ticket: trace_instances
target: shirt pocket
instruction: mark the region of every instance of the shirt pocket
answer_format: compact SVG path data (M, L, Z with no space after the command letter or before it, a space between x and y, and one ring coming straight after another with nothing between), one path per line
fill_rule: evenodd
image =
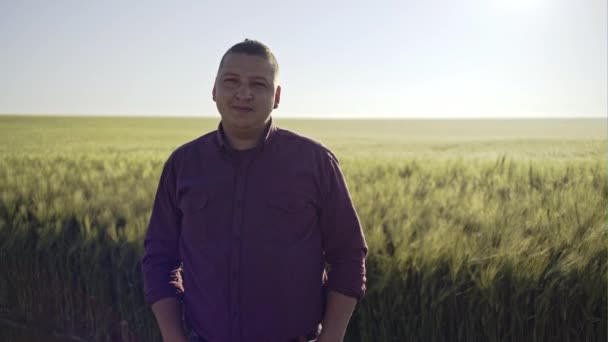
M266 214L268 227L266 233L268 233L267 240L289 246L310 238L311 233L313 233L316 226L317 219L316 210L311 200L302 195L290 194L272 194L266 198L265 204L267 209Z
M184 240L189 241L201 241L206 236L206 228L208 225L209 215L208 210L210 199L206 196L200 196L198 197L184 202L182 209L182 220L181 227L182 231L181 233Z

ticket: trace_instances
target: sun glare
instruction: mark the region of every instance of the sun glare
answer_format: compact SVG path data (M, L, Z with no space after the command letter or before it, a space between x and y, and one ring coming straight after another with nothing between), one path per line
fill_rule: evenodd
M494 7L500 10L511 12L515 11L516 12L524 11L526 12L540 9L545 1L543 0L493 0L492 3Z

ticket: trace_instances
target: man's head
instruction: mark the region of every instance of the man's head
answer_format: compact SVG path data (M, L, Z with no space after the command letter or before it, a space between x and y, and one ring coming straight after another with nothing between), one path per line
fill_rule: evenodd
M278 76L279 68L275 57L268 47L258 41L245 39L246 40L231 47L224 55L221 60L212 93L215 102L222 119L223 125L234 131L245 133L252 131L259 131L267 122L273 109L278 107L281 89L278 83Z
M218 71L222 68L227 55L231 54L244 54L246 55L262 57L266 59L270 62L273 69L275 79L278 79L279 71L279 66L277 61L274 55L268 46L260 42L255 40L246 39L242 42L238 43L234 45L228 50L226 52L221 59Z

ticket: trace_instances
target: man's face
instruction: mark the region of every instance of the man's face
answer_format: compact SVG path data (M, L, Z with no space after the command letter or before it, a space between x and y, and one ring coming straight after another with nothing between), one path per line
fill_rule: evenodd
M212 95L222 119L222 124L234 130L244 132L257 131L265 125L273 109L277 108L280 98L280 88L276 83L275 77L271 63L264 57L241 54L229 53L225 57L222 65L217 74Z

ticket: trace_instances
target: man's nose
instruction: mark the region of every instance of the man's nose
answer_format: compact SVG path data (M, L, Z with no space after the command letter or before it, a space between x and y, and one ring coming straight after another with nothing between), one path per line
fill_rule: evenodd
M239 87L237 91L236 96L238 100L252 100L253 98L253 94L250 88L247 84L244 84Z

